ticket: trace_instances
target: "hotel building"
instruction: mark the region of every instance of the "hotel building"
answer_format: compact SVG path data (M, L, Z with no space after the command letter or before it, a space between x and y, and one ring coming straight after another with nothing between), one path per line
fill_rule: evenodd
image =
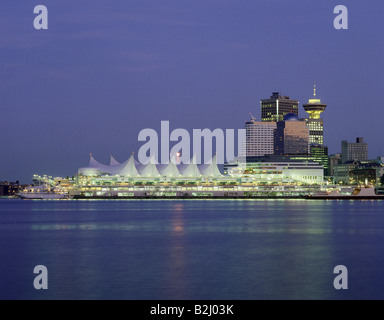
M260 156L269 155L274 153L274 131L276 128L276 122L260 122L253 119L245 123L246 135L246 157L255 156Z

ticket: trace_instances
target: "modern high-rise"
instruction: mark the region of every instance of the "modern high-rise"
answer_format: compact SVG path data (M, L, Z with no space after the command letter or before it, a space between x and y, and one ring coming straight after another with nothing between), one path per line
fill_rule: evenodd
M273 92L271 97L268 99L264 99L260 101L261 107L261 122L268 122L275 121L273 122L283 121L285 115L291 113L292 113L298 116L298 109L299 101L291 99L289 96L282 96L277 92Z
M323 166L325 176L329 176L329 162L328 151L328 147L322 145L316 144L310 144L310 154L312 157L314 162L316 162Z
M326 104L322 103L320 99L316 99L316 85L314 88L314 99L309 99L308 103L303 105L305 111L309 114L309 118L304 119L306 122L309 129L309 143L313 144L324 145L323 124L323 120L321 117L321 113L324 112L327 106Z
M292 113L288 113L290 114L285 115L284 120L277 122L277 126L274 135L274 155L305 155L309 154L309 130L304 121L300 121L297 115Z
M344 140L341 144L342 153L341 158L342 163L344 163L348 161L355 161L353 160L362 161L367 161L368 159L368 147L367 143L364 143L364 141L362 137L357 137L355 143L350 143Z
M276 122L261 122L254 119L245 123L246 135L246 157L270 155L274 153L274 131L276 128Z

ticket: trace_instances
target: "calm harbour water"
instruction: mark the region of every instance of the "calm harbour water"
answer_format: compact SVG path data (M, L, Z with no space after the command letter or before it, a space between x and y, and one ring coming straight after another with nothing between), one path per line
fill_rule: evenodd
M141 300L228 300L279 299L384 299L384 201L264 200L147 200L111 201L40 201L0 199L0 299L118 299ZM48 268L49 290L35 290L33 268L41 264ZM348 269L348 290L335 290L333 268L337 265L345 265Z

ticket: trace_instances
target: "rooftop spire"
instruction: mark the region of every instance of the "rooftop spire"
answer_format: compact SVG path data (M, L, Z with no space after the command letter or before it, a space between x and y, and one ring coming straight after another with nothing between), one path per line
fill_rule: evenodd
M314 82L314 90L313 88L314 94L314 98L316 98L316 92L317 88L316 90L316 85Z

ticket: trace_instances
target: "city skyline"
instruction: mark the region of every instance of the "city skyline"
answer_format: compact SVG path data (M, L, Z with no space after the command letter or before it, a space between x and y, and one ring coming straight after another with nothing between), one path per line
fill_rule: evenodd
M261 120L260 101L275 92L299 101L299 118L307 117L303 106L312 96L313 82L317 84L317 96L329 106L322 116L324 123L324 145L328 146L330 154L341 152L341 140L352 141L361 136L369 146L369 159L383 155L380 127L384 113L380 106L380 90L383 86L382 61L384 46L379 40L381 2L372 0L369 5L362 3L348 3L350 28L346 30L334 30L333 23L335 2L329 1L308 4L304 0L288 4L283 1L261 1L256 4L252 1L213 1L182 4L172 1L156 2L118 1L112 6L106 1L97 0L92 7L74 1L46 3L49 13L49 30L33 30L33 5L26 1L0 4L1 14L1 49L0 99L2 114L0 121L3 132L1 141L0 180L31 182L33 174L48 174L54 176L65 176L75 174L78 167L87 165L89 152L106 164L111 153L121 162L144 144L137 139L139 131L145 128L159 130L162 119L170 121L171 129L234 129L243 128L251 113Z

